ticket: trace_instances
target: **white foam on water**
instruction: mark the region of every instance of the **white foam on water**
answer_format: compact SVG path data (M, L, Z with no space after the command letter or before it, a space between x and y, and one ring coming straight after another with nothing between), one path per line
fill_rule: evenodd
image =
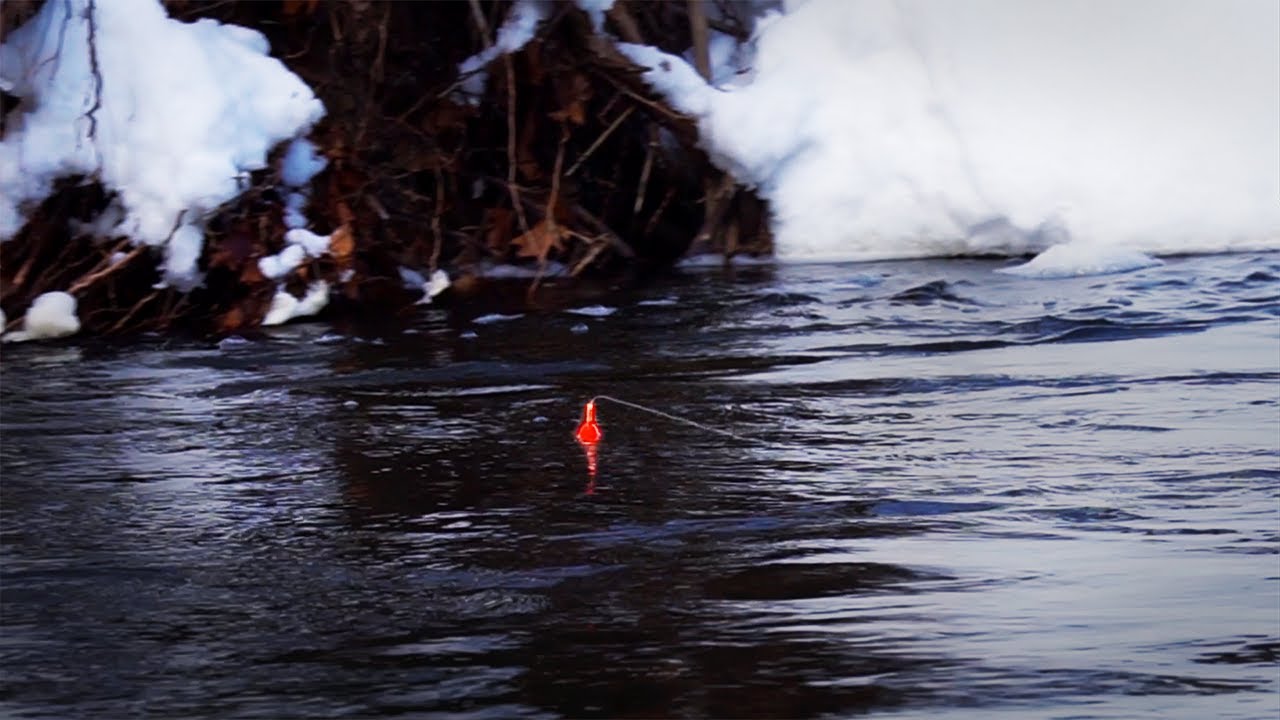
M495 313L479 316L472 320L473 324L484 325L514 320L523 317L523 314L506 314Z
M599 318L611 315L616 312L618 308L600 305L593 305L567 309L564 311L569 314Z

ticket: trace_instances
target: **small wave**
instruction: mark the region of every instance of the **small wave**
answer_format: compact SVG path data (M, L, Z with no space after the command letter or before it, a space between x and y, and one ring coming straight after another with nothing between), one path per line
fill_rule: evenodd
M1080 506L1032 511L1033 515L1041 515L1049 518L1074 524L1083 524L1129 522L1147 519L1143 516L1116 508L1089 506Z
M1259 642L1245 642L1237 648L1204 653L1192 660L1195 662L1205 664L1253 664L1272 665L1280 661L1280 638L1267 641Z
M977 303L956 293L952 284L942 280L937 280L907 289L892 296L889 301L897 303L924 305L942 302L950 302L973 305Z
M979 512L999 508L998 504L983 502L956 502L913 500L883 500L873 504L872 513L878 516L914 516L937 515L958 513Z
M1168 427L1128 424L1096 424L1091 426L1086 426L1095 430L1110 431L1149 432L1170 432L1175 429Z
M747 307L756 308L786 308L804 305L821 304L822 300L813 296L801 293L771 292L751 298L743 304Z
M730 600L796 600L866 594L900 586L906 583L950 579L947 575L926 572L902 566L872 562L853 563L841 562L789 562L768 564L742 569L733 574L715 578L707 582L705 590L709 597Z
M1250 273L1242 279L1226 279L1219 281L1215 284L1215 288L1222 291L1228 291L1254 287L1259 285L1264 286L1271 286L1280 279L1277 275L1263 270L1257 270Z

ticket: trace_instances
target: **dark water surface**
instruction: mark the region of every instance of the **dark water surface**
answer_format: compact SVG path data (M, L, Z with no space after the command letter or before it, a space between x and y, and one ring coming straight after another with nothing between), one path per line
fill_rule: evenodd
M1280 706L1280 255L1190 257L1125 275L1036 281L997 274L998 262L958 261L690 270L645 290L576 298L510 319L511 307L424 312L377 336L315 324L288 327L244 342L8 345L0 369L0 716L49 718L376 716L816 717L876 713L923 717L1277 718ZM759 440L748 444L605 403L597 483L589 487L585 455L569 436L583 400L598 392L657 407ZM606 316L564 311L594 304L617 310Z

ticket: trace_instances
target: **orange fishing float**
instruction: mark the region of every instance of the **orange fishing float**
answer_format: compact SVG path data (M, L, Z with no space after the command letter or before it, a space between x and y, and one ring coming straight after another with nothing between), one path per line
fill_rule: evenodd
M580 443L587 444L599 443L603 438L603 433L596 420L596 412L595 397L587 402L584 408L582 420L576 429L575 436Z

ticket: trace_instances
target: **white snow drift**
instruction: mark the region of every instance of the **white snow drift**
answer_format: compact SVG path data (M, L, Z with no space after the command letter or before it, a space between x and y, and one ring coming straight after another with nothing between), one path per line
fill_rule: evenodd
M77 314L77 300L67 292L55 291L44 293L36 298L24 316L22 330L5 334L3 340L13 342L41 339L51 339L73 335L79 331L80 323ZM0 330L3 326L3 314L0 314Z
M9 129L0 147L0 241L9 238L21 227L31 206L50 194L54 179L80 175L96 178L117 195L119 219L108 232L166 250L165 279L186 290L201 281L195 264L202 248L204 215L241 192L247 172L265 167L268 151L279 142L305 133L323 114L323 108L309 87L268 54L268 41L258 32L205 19L189 24L170 19L156 0L114 0L106 1L69 0L45 3L39 15L11 33L0 48L0 88L24 100L8 119ZM316 160L300 157L292 164L302 167L296 178L313 171Z
M757 21L751 71L734 77L737 86L708 86L684 60L646 46L623 45L623 52L650 69L645 78L681 110L697 117L704 144L717 162L772 201L778 256L794 260L878 259L981 253L1017 254L1073 239L1094 248L1158 254L1280 248L1280 5L1271 0L1077 0L970 0L807 0Z

